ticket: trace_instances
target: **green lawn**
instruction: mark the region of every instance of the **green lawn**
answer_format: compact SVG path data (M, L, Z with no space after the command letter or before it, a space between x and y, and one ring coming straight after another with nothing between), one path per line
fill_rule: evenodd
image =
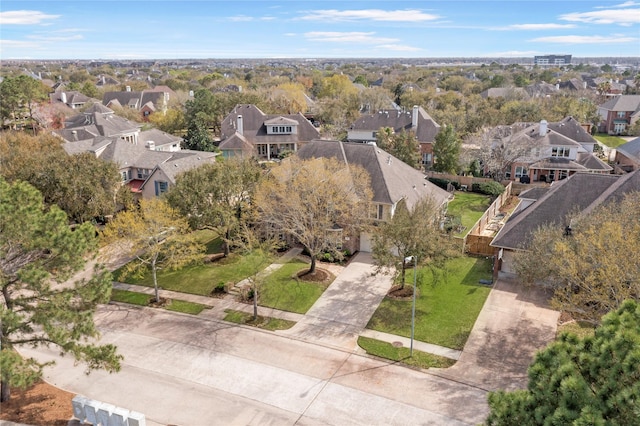
M576 335L581 338L589 337L594 336L595 330L594 325L589 323L583 322L573 322L571 323L565 324L558 327L557 334L559 335L564 332L571 333Z
M258 319L254 321L253 315L245 312L227 309L224 319L225 321L252 326L272 331L289 329L295 325L295 322L283 319L258 316Z
M419 268L418 296L416 301L415 330L414 336L416 340L439 345L458 350L462 349L490 290L489 286L479 284L479 279L491 279L491 262L485 258L462 257L449 260L444 271L436 274L438 278L434 280L429 268ZM395 300L385 298L369 322L367 328L402 336L410 337L412 300ZM414 274L408 273L407 280L412 282Z
M594 138L605 145L611 148L615 148L627 142L626 140L620 137L611 135L603 134L595 134Z
M415 350L410 358L410 348L402 347L398 348L389 343L365 337L358 337L358 345L362 348L369 354L394 361L398 361L404 364L426 369L431 367L446 368L455 364L455 360Z
M307 263L295 258L270 275L266 277L259 295L259 305L296 313L305 313L315 302L335 277L331 276L328 281L321 283L303 281L294 277L296 273L309 267Z
M490 197L480 194L470 192L456 191L454 199L448 204L447 213L449 216L460 217L464 230L456 236L462 236L466 234L476 222L484 213L491 203Z
M258 256L250 255L243 256L233 253L228 257L209 264L201 264L188 266L176 271L163 270L158 273L158 284L160 288L168 290L201 295L210 295L217 284L231 282L236 283L246 278L254 273L256 263L260 260ZM146 273L141 277L130 276L123 280L117 269L114 273L114 280L138 285L153 286L151 273ZM274 259L270 259L261 265L260 269L266 267Z
M111 299L113 301L137 305L140 306L149 306L149 300L152 296L146 294L117 289L113 289ZM201 304L173 299L163 308L172 311L186 313L196 315L208 307Z

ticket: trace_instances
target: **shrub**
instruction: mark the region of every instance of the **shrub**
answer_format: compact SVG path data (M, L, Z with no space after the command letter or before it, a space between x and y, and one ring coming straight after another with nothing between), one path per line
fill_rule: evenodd
M435 178L431 177L433 178L428 178L428 180L444 190L449 190L449 184L450 184L455 188L453 189L459 190L461 186L459 182L448 179L442 178Z
M476 183L472 184L472 191L475 192L496 197L500 195L506 189L503 185L498 182L493 181L491 182Z

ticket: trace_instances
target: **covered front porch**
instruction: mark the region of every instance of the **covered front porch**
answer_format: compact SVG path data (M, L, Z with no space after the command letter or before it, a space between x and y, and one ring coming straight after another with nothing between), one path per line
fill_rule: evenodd
M257 156L262 159L270 160L279 159L283 153L290 152L296 152L298 147L297 148L297 143L265 143L263 144L256 144L256 148Z

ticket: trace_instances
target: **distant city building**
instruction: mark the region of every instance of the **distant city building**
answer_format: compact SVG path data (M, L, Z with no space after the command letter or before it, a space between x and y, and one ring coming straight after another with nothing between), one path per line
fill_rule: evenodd
M534 64L540 66L560 66L567 65L571 64L572 55L545 55L541 56L534 56Z

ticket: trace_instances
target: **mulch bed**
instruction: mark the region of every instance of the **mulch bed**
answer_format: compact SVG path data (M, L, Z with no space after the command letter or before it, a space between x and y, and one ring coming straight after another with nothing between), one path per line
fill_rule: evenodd
M406 285L403 287L399 285L395 285L387 292L387 297L399 300L407 300L412 299L413 295L413 286L409 285ZM416 292L416 297L418 297L419 292Z
M21 423L36 426L67 426L70 420L73 416L73 411L71 401L75 394L59 389L42 381L25 390L14 388L11 389L11 399L7 402L2 402L2 408L0 411L0 419L17 423Z
M296 274L297 278L304 281L313 282L323 282L329 279L330 275L328 271L316 267L315 271L310 274L308 269L304 269Z

